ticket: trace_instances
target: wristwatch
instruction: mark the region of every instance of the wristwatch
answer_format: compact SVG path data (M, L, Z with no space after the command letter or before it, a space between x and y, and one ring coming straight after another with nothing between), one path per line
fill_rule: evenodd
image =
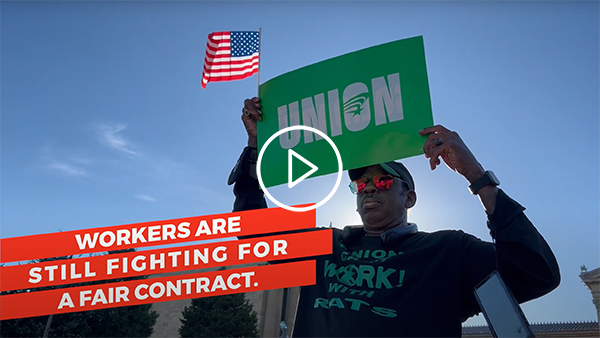
M483 176L474 181L468 188L471 193L471 194L476 195L480 189L488 185L498 186L500 183L498 179L493 172L488 170L484 172Z

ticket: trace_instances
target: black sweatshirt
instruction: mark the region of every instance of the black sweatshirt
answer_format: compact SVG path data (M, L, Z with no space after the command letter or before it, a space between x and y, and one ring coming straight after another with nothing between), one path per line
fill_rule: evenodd
M333 254L317 257L316 285L302 287L293 333L293 337L461 337L461 323L481 311L473 294L475 286L494 270L498 270L519 303L540 297L557 287L560 281L559 267L551 249L523 212L524 208L499 189L494 214L488 216L487 225L496 244L485 242L461 231L449 230L430 233L420 232L405 237L391 250L383 246L380 237L361 236L353 243L342 241L341 230L333 228ZM250 168L255 162L256 150L246 147L230 177L229 184L235 183L234 190L235 197L234 212L267 207L263 194Z

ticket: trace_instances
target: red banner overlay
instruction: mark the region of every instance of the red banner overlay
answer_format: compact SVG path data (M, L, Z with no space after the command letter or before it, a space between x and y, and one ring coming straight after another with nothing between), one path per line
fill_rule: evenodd
M0 320L4 320L62 313L85 311L107 308L145 304L160 302L266 290L316 284L316 265L314 261L307 261L228 270L197 274L192 274L132 281L26 293L8 295L0 297Z
M236 236L241 236L310 228L314 228L316 221L316 213L314 209L306 212L295 212L280 208L268 208L262 209L206 216L200 216L160 221L156 221L124 225L28 236L0 239L0 263L106 251L140 247L166 245L176 243L214 239Z
M206 268L228 265L234 265L331 254L332 229L240 240L192 246L164 248L153 250L60 260L14 266L0 267L0 291L15 290L112 279Z

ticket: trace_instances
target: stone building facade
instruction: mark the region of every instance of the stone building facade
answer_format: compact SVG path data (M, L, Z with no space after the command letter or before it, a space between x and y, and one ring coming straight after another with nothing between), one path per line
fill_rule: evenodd
M575 338L600 337L598 322L568 322L566 323L537 323L529 324L536 338ZM467 338L493 338L488 326L470 326L468 327L463 327L462 337Z
M592 295L592 301L595 306L597 313L597 317L600 322L600 267L590 271L581 271L580 276L581 280L586 284Z

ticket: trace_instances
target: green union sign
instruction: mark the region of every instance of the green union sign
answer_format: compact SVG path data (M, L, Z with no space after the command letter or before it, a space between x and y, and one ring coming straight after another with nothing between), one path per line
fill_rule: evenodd
M333 140L340 152L345 170L351 169L422 154L422 147L426 138L419 135L418 131L433 124L433 120L424 51L423 40L421 36L392 42L350 53L295 70L272 79L261 85L259 91L262 105L263 119L258 125L258 144L260 150L269 137L284 128L295 125L310 126L323 132ZM265 187L288 183L287 170L288 149L292 149L320 168L311 177L334 173L338 170L336 157L329 144L319 136L307 131L296 130L279 135L267 148L262 158L261 173Z

